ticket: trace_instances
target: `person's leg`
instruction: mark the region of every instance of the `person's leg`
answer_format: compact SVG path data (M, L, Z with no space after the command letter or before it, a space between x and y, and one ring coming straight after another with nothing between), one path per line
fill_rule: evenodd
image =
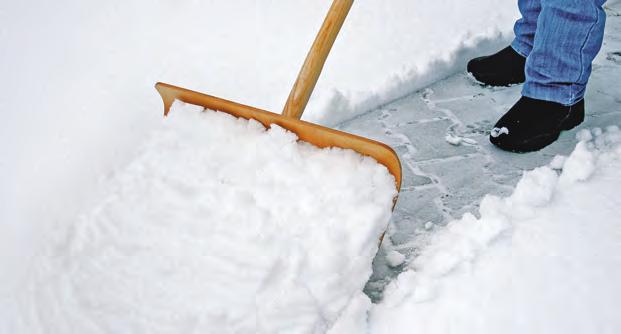
M541 12L538 17L533 45L526 62L526 81L522 91L522 95L535 99L559 103L568 106L575 104L583 98L586 86L591 70L591 64L601 47L606 16L602 6L606 0L541 0Z
M490 135L490 141L495 145L508 151L523 152L538 150L554 142L562 131L572 129L584 120L584 103L583 99L587 82L591 71L591 63L602 45L605 16L602 6L605 0L541 0L541 11L538 17L533 46L526 62L526 81L522 90L522 97L496 124Z
M533 47L537 26L537 22L541 9L541 0L518 0L518 7L522 17L515 22L514 29L515 38L511 44L511 47L523 57L528 57Z

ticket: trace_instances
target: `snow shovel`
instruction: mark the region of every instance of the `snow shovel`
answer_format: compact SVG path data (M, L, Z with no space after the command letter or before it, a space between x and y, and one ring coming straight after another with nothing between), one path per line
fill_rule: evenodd
M402 173L400 161L396 153L388 146L383 143L300 120L333 44L354 0L334 0L319 32L309 52L288 98L282 114L278 114L190 90L159 82L155 86L162 98L164 103L165 115L167 115L174 100L178 100L203 107L207 109L223 112L246 119L253 119L261 123L267 128L275 124L296 134L300 140L310 143L320 148L335 147L353 150L363 155L371 157L385 166L394 177L398 192L401 185Z

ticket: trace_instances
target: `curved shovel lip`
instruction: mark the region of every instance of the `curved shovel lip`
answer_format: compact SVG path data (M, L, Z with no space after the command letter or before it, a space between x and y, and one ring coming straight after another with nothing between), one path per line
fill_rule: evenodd
M398 155L390 146L374 140L300 120L220 98L161 82L158 82L155 87L161 96L164 104L164 116L168 115L171 106L175 100L204 107L208 109L226 113L236 117L256 120L269 129L273 123L296 134L300 140L307 142L321 148L335 147L353 150L362 155L371 157L381 164L385 166L394 178L397 191L394 201L395 205L401 187L402 177L402 168Z

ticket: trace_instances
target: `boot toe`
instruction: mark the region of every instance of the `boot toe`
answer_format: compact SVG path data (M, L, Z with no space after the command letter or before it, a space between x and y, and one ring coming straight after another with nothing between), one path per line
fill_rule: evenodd
M472 74L474 75L479 72L480 62L486 57L479 57L477 58L471 59L467 64L467 72Z
M584 118L584 102L580 101L572 106L564 106L557 103L522 97L494 126L490 133L489 139L492 144L506 151L522 153L540 150L557 140L562 131L580 124Z

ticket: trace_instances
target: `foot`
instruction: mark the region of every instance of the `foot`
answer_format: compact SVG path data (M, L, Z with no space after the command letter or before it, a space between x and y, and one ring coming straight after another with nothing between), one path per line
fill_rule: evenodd
M467 71L473 75L476 80L486 85L497 86L506 86L521 83L525 81L525 66L526 58L517 53L511 46L509 46L495 54L488 56L480 57L470 60L467 66Z
M565 106L558 103L523 97L496 123L490 134L490 142L503 150L515 152L527 152L540 150L558 139L561 131L572 129L584 121L584 99L571 106Z

